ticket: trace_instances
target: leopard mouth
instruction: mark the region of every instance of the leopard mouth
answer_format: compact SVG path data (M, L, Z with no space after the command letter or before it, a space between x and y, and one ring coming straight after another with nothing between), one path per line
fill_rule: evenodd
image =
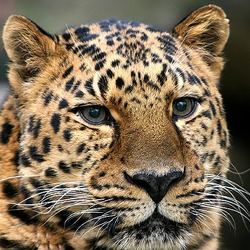
M152 231L159 230L157 229L163 230L168 233L178 232L180 227L180 224L169 219L159 213L155 211L151 216L144 221L132 227L136 230L143 230L143 232L150 231L148 232Z
M122 249L131 250L138 249L142 250L147 249L171 249L175 246L179 246L175 249L181 249L181 245L189 236L188 225L183 223L178 222L170 219L160 213L160 212L157 206L148 217L141 221L135 224L130 225L126 225L127 216L120 216L113 212L113 214L108 208L100 210L105 214L101 216L96 216L92 221L94 225L99 227L101 234L101 238L110 240L110 244L114 244L114 249Z
M128 227L111 230L109 233L112 238L123 237L129 238L137 242L141 241L148 242L152 242L152 239L156 239L160 242L164 243L175 240L180 237L181 234L185 228L185 225L171 220L162 215L156 210L155 210L152 215L145 220L137 224Z

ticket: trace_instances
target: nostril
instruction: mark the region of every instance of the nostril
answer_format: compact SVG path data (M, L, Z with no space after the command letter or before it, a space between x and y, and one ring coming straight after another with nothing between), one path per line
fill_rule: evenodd
M156 183L153 183L155 180L145 173L134 174L133 176L128 175L125 171L125 177L128 182L132 184L142 188L143 189L147 191L148 190L152 188L152 185L156 185Z
M171 185L178 182L182 179L184 173L182 171L174 169L174 170L167 172L169 173L161 174L160 175L156 172L150 171L145 171L137 173L131 176L124 172L125 179L130 183L139 187L145 190L155 203L159 203L163 198L165 196Z

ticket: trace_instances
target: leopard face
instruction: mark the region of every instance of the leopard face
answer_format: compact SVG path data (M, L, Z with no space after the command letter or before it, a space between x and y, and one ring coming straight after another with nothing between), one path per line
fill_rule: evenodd
M29 20L18 16L11 17L5 26L4 39L6 50L11 60L9 76L14 95L14 103L20 128L17 152L17 164L20 181L19 203L11 208L15 217L20 210L32 216L36 215L41 223L47 223L55 229L62 228L81 239L76 243L72 237L67 241L78 250L79 241L86 241L90 249L145 249L201 249L206 244L216 249L220 225L219 184L226 174L229 162L228 152L229 138L221 96L217 87L223 65L221 54L228 37L228 24L224 12L216 6L206 6L194 12L169 33L145 24L115 20L109 20L69 29L62 34L51 36Z

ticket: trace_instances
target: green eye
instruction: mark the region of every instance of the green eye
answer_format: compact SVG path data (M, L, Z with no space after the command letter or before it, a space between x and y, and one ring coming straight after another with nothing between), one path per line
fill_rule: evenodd
M104 107L100 106L86 106L80 108L79 113L82 119L89 123L93 125L97 125L105 123L108 120L109 116L108 110Z
M179 118L184 118L192 114L194 111L196 107L196 102L194 98L184 97L182 98L176 99L173 103L173 115Z

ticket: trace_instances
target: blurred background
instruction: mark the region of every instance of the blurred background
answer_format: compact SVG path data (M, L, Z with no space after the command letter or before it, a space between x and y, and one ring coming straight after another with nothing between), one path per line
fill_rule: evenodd
M15 14L23 15L31 19L48 32L55 33L65 29L66 26L74 26L83 23L91 22L114 17L120 19L129 19L143 22L164 28L166 30L171 31L172 27L181 20L188 14L195 9L209 3L218 5L224 9L230 21L231 31L231 35L225 51L227 62L221 81L221 91L224 97L224 102L227 113L227 118L232 140L231 155L232 166L229 175L230 179L250 190L250 124L248 120L250 113L250 5L250 0L219 0L215 1L197 0L93 0L45 0L41 1L27 0L0 0L0 33L8 15ZM224 241L222 249L227 250L233 250L250 249L250 224L248 221L245 226L242 219L238 214L232 213L236 224L236 231L228 224L225 222L223 232ZM8 61L1 39L0 44L0 106L8 90L6 74ZM250 206L245 202L246 207L250 210Z

